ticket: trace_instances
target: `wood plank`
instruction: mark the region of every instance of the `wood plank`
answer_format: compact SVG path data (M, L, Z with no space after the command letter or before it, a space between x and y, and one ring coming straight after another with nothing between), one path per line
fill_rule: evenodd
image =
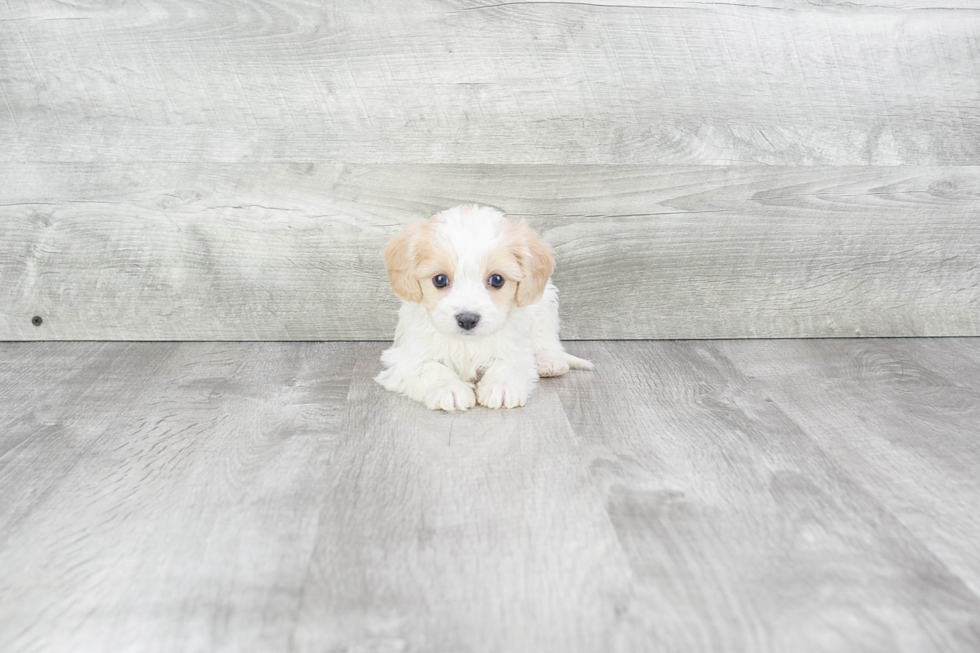
M743 341L723 344L756 363L744 372L730 363L716 344L699 342L577 343L572 351L597 361L597 374L568 376L558 388L633 571L637 597L629 614L645 626L651 649L666 651L770 651L793 650L850 651L974 651L980 644L980 600L959 574L922 543L889 509L889 501L864 489L865 471L831 458L808 432L811 422L797 422L798 412L767 399L765 390L785 379L765 376L795 354L794 344ZM846 392L823 397L828 413L846 414L848 429L860 429L855 408L883 419L886 408ZM964 547L973 545L967 534L944 522L935 526ZM974 503L957 504L962 517Z
M956 351L975 358L978 339L918 340L571 343L571 352L597 360L598 371L543 380L526 409L437 414L373 384L382 343L0 343L0 650L20 653L113 652L373 650L598 652L613 651L976 651L980 645L980 601L976 586L976 412L980 406L970 367L936 373L920 361L939 367Z
M467 200L497 205L516 218L525 218L556 248L564 338L704 338L980 335L980 224L975 217L980 190L980 167L928 168L863 167L453 166L271 164L0 164L0 286L0 339L247 340L388 339L394 331L397 303L387 284L382 258L383 243L406 221ZM45 319L41 328L30 324L34 314Z
M9 343L0 345L0 406L4 406L0 459L0 649L6 651L283 651L291 636L317 528L320 491L332 472L331 455L338 441L355 348L349 344L173 344Z
M980 338L967 338L952 342L944 338L930 338L928 339L917 339L913 342L903 339L884 341L881 346L888 348L896 360L911 361L918 367L942 378L944 384L948 384L969 392L980 393Z
M480 407L452 415L429 411L416 402L388 393L372 381L383 345L364 345L354 371L343 442L334 460L335 476L323 492L319 531L292 650L555 651L604 651L617 642L628 641L631 624L620 617L631 599L630 573L619 544L591 482L553 384L542 382L525 410L491 411Z
M973 357L973 372L944 375L940 364L934 370L924 365L942 360L925 347L937 348L969 358L967 341L923 341L917 340L867 341L845 341L721 343L717 346L793 419L799 422L830 456L926 545L976 593L980 593L980 521L973 507L980 505L980 485L977 481L977 470L980 466L980 397L976 384L980 363Z
M5 161L307 161L375 163L794 164L972 165L980 154L980 74L980 14L969 0L863 0L856 2L653 0L646 2L489 2L485 0L422 0L394 5L362 0L324 5L288 0L271 8L255 0L228 6L208 1L100 3L10 0L0 7L0 158Z

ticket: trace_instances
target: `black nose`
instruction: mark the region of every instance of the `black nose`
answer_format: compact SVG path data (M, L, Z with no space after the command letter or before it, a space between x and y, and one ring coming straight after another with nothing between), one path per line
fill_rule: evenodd
M460 313L455 316L460 327L466 330L470 330L474 328L479 321L480 317L478 314L472 313Z

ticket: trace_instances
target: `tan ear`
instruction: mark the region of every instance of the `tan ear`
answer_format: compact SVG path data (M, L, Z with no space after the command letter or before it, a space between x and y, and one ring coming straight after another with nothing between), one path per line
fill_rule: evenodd
M417 263L417 245L421 222L411 222L406 225L404 230L389 241L385 251L385 262L390 283L396 295L403 300L417 303L421 301L423 297L422 290L414 273Z
M516 294L516 302L518 306L525 306L533 304L541 299L547 283L554 269L555 264L551 247L542 239L523 220L517 226L517 233L523 241L518 254L524 276L518 284Z

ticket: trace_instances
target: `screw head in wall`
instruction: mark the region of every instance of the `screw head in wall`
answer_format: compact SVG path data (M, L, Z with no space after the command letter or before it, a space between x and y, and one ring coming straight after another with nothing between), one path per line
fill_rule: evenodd
M37 315L33 317L32 316L31 323L36 327L38 327L42 325L43 321L42 317Z

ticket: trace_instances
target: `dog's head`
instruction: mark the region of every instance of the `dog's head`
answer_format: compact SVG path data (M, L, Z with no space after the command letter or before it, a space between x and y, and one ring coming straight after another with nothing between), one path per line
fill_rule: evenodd
M385 260L390 282L397 296L406 301L420 303L425 307L435 328L446 334L464 336L490 335L505 323L513 306L527 306L540 300L554 267L551 248L522 221L516 225L494 208L472 205L464 205L442 211L425 222L412 222L386 246Z

